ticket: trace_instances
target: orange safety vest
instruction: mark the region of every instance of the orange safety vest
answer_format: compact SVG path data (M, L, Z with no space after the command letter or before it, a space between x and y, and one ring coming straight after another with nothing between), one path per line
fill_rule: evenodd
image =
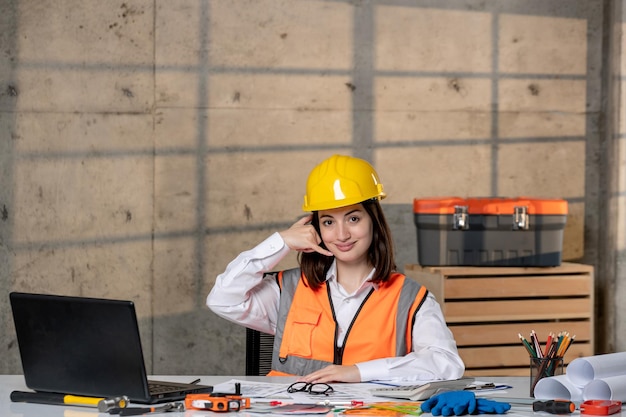
M425 287L399 273L394 273L387 282L380 283L378 289L372 289L357 312L346 335L342 348L338 348L336 339L337 329L329 288L324 282L318 290L313 290L304 283L299 268L278 272L277 281L281 289L280 305L274 345L271 376L286 375L304 375L332 364L352 365L356 363L385 357L404 356L412 350L412 333L415 316L429 292Z

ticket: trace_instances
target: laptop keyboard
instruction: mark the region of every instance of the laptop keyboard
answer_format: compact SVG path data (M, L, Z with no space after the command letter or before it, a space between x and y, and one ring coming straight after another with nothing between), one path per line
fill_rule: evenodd
M171 385L155 383L149 383L149 389L151 394L155 394L167 392L180 390L180 387Z

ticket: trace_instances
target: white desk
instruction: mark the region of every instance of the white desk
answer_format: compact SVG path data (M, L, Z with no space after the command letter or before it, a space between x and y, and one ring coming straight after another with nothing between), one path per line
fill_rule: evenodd
M100 413L94 408L74 406L30 404L24 403L14 403L10 401L10 393L15 390L29 391L21 375L0 375L0 417L111 417L109 413ZM490 378L484 377L479 380L511 385L513 389L494 393L485 398L507 397L528 399L529 389L529 378L523 377L496 377ZM151 413L146 416L191 417L214 416L262 417L262 414L255 414L244 411L236 413L216 413L208 411L188 410L182 412ZM233 379L284 383L286 378L249 377L233 376L198 376L201 380L200 384L215 385ZM506 415L527 417L534 414L538 416L551 416L546 413L533 413L530 405L520 405L512 404L512 408ZM154 379L162 379L185 382L195 379L197 376L155 376ZM576 411L571 417L580 417L579 411ZM621 417L621 413L613 415L613 417ZM329 413L328 417L333 417L333 413Z

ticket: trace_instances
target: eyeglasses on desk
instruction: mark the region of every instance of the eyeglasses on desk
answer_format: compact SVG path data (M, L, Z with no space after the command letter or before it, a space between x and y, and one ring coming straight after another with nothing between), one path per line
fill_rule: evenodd
M288 387L287 390L288 393L304 392L315 395L328 395L334 392L334 389L329 385L325 383L315 383L299 382L295 382Z

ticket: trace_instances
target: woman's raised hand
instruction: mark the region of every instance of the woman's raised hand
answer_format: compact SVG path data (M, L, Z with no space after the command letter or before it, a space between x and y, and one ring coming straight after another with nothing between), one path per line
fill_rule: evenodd
M301 218L288 229L279 233L290 249L303 252L317 252L326 256L334 256L331 252L321 247L320 244L322 242L321 238L311 223L313 215L311 214Z

